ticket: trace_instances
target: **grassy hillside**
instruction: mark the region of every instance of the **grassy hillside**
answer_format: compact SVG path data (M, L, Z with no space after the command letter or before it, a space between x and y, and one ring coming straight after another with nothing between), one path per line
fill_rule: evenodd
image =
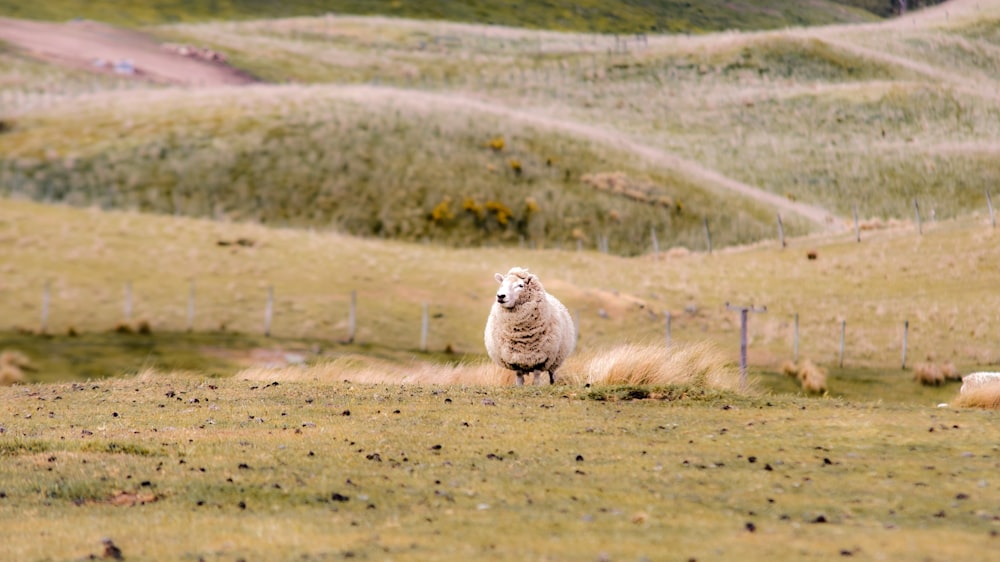
M15 130L0 136L0 183L5 191L40 200L281 225L337 229L356 235L409 240L426 240L462 246L519 242L540 246L595 247L599 237L608 236L610 250L631 255L651 248L651 230L655 229L665 245L703 246L703 219L717 226L716 243L724 246L773 236L773 215L765 206L733 199L720 205L714 194L676 170L651 168L624 151L479 110L459 111L447 97L415 96L404 91L336 90L264 87L177 97L172 93L119 96L109 114L105 97L19 118Z
M736 4L719 0L709 0L696 3L675 0L611 1L573 1L559 0L544 3L528 2L465 1L421 2L338 0L296 0L276 3L257 0L223 0L209 3L184 0L172 0L153 3L63 0L32 4L10 0L1 0L0 15L22 18L60 20L81 17L129 26L191 21L274 18L296 16L313 16L331 13L366 15L386 15L406 18L443 20L544 29L609 33L670 32L698 33L729 29L766 29L805 25L868 21L876 19L872 13L852 7L857 1L823 0L793 5L775 0L747 0Z
M995 102L996 58L989 55L995 48L996 9L968 3L954 3L908 25L883 24L879 29L843 27L696 38L652 38L648 44L624 44L612 38L491 30L444 24L429 27L385 20L343 19L305 19L277 22L173 27L161 30L169 38L209 44L230 54L236 62L270 81L390 83L399 87L454 91L505 106L525 107L565 121L589 123L623 133L645 145L665 149L725 175L780 195L823 206L845 216L857 205L862 216L910 217L915 197L938 217L958 216L985 205L984 191L997 183L995 156L1000 124Z

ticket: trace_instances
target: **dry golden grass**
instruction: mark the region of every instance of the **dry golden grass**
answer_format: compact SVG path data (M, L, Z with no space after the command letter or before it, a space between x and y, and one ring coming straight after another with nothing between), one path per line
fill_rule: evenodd
M31 362L29 357L25 354L17 350L5 350L0 353L0 365L11 365L21 367L25 367L29 366Z
M953 407L968 408L995 409L1000 409L1000 382L994 382L973 388L959 395L951 404Z
M735 391L740 389L739 372L735 365L714 345L708 342L698 342L685 344L674 344L668 348L656 345L627 344L572 357L568 360L560 379L570 384L611 385L681 385Z
M514 381L513 373L492 364L462 364L449 366L415 361L408 364L400 364L366 356L350 354L339 357L331 361L311 366L289 366L277 369L258 367L247 369L237 373L236 377L243 380L288 382L292 381L349 382L369 384L459 385L478 386L492 386L511 385Z
M796 378L806 392L816 394L822 394L827 392L827 369L818 366L808 359L804 359L797 365L789 360L785 360L782 364L780 369L782 373L790 377Z
M26 368L30 368L31 363L29 358L22 352L15 350L4 350L0 355L0 386L8 386L25 382L25 377L23 371Z
M0 364L0 386L8 386L24 382L24 374L18 367L7 364Z
M580 385L629 385L658 386L677 385L709 389L738 391L740 386L738 370L720 349L706 341L692 344L678 344L668 348L652 345L629 344L572 356L557 374L557 384ZM341 381L365 384L449 385L472 386L509 386L514 384L514 373L491 363L471 363L455 365L443 365L417 361L401 364L370 357L350 354L314 366L289 366L282 368L251 367L236 374L239 379L266 382L314 381L328 383Z
M804 359L800 363L796 371L796 375L804 391L811 393L820 394L827 392L827 370L818 366L808 359Z
M791 377L798 377L798 367L792 360L786 360L781 363L780 370L784 375Z

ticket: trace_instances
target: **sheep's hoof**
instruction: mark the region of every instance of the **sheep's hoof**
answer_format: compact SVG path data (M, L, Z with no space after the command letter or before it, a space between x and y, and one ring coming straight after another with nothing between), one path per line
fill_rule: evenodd
M524 376L521 374L517 374L516 377L516 385L519 386L523 386L524 384Z

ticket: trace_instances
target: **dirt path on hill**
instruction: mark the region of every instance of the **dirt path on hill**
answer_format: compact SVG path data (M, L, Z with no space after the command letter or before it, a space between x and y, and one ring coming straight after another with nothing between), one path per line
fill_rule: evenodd
M824 231L838 231L841 227L840 221L829 211L820 207L794 201L731 178L666 150L642 144L620 132L606 128L552 117L535 112L524 111L455 94L423 92L382 87L348 86L342 89L343 94L359 101L380 97L420 107L430 105L450 107L461 107L485 113L490 113L544 128L558 130L636 154L657 165L675 170L715 191L719 195L733 193L770 206L783 213L788 213L804 218Z
M56 23L0 18L0 39L34 56L54 63L106 73L122 73L159 83L187 86L207 86L247 84L255 81L251 76L225 64L182 55L163 48L157 40L145 34L92 21L77 21L66 23Z

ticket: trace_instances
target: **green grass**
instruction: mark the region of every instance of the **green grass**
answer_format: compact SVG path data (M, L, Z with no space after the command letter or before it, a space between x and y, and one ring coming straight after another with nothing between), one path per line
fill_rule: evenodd
M771 0L751 0L736 6L720 0L703 1L696 4L674 0L654 2L646 0L639 2L557 1L549 3L477 1L420 2L337 0L299 0L277 3L254 0L224 0L211 3L177 0L156 3L61 0L32 4L5 0L0 3L0 15L22 18L60 20L81 17L130 26L192 21L313 16L331 13L366 15L387 15L404 18L431 19L546 29L611 33L665 32L699 33L730 29L769 29L797 25L816 25L844 22L874 21L874 13L852 7L857 1L821 1L793 6Z
M912 365L908 365L908 370L901 370L898 365L894 368L852 367L839 368L836 363L830 362L828 366L828 389L824 396L831 398L856 402L881 402L889 404L920 404L928 407L953 400L960 387L960 382L948 382L939 386L927 386L916 383L913 378ZM782 373L758 370L755 374L759 386L766 391L779 395L792 395L807 397L797 380Z
M230 376L240 369L239 356L249 357L249 350L274 347L308 353L308 344L298 341L276 341L247 335L223 333L155 333L151 334L121 333L109 330L105 333L85 333L74 336L63 334L40 335L11 332L0 333L0 349L18 349L32 358L31 370L26 375L35 382L46 382L72 380L97 380L113 376L134 375L147 369L170 371L197 371L209 377ZM226 354L211 351L226 350Z
M0 532L11 556L21 559L78 559L103 554L102 538L110 538L127 559L267 558L277 560L332 558L427 560L543 558L555 559L724 558L756 560L832 559L852 555L900 560L930 552L947 559L975 559L993 548L997 512L991 485L999 434L991 414L977 411L727 394L672 400L596 400L561 386L533 389L345 384L331 381L267 383L177 375L144 375L77 385L55 384L3 389L5 441L21 445L3 450Z
M246 333L219 331L191 332L152 332L147 334L118 331L123 322L105 332L63 333L32 333L24 331L0 331L0 351L16 350L31 358L31 364L23 371L27 381L38 383L74 381L94 381L112 377L133 376L147 371L197 373L210 378L229 377L253 365L312 364L342 357L359 355L402 365L417 359L434 365L453 364L482 360L479 353L462 354L446 353L442 348L419 353L415 350L389 348L373 343L353 344L343 341L313 338L266 337L259 333Z

